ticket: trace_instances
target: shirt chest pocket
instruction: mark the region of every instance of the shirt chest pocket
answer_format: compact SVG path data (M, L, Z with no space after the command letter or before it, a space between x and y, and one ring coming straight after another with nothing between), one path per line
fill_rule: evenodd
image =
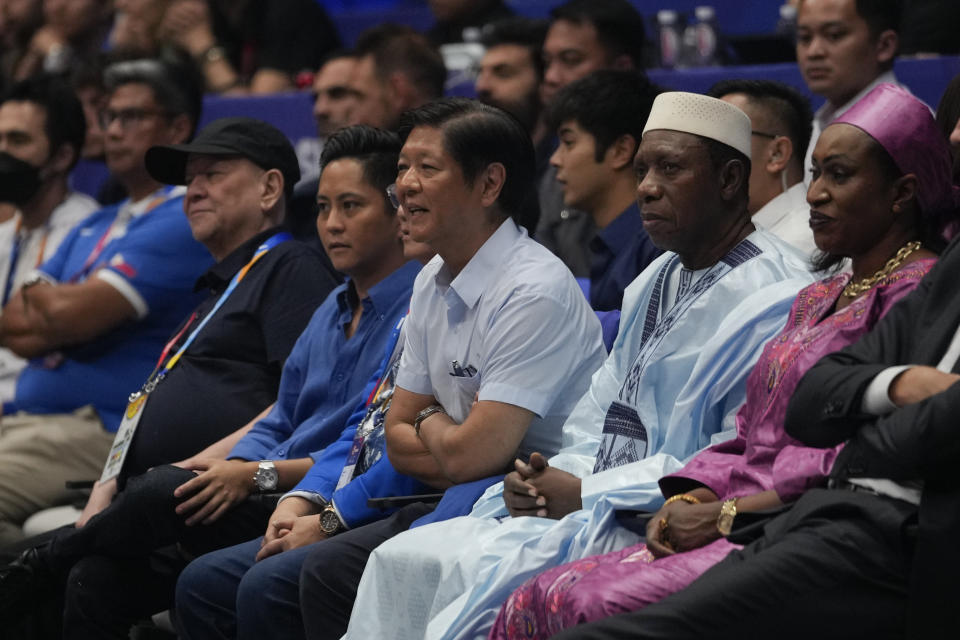
M472 376L450 376L450 382L458 407L454 408L453 411L464 416L468 415L479 391L481 382L479 373L476 373Z

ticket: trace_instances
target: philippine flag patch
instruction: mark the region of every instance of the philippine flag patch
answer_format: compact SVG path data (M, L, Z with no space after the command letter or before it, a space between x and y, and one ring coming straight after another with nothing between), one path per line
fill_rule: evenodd
M123 274L128 278L132 279L136 277L137 273L136 269L124 260L122 254L117 254L109 261L109 266Z

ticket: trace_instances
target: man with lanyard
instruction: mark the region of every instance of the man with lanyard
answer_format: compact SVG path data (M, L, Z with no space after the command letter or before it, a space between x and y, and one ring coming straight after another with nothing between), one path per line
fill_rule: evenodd
M49 76L39 75L20 82L9 89L0 103L0 201L15 205L19 211L0 225L0 294L3 306L35 268L55 253L60 244L71 229L100 206L87 195L71 191L68 185L69 172L79 158L85 140L86 122L82 107L77 97L63 81ZM0 349L0 401L7 402L13 399L16 378L27 362L7 349Z
M0 571L0 617L11 616L46 588L65 585L64 638L127 638L133 622L171 606L176 576L191 557L253 538L264 530L278 498L273 492L291 489L311 466L314 458L340 437L347 419L361 402L362 390L381 361L387 340L406 311L419 264L405 261L396 214L373 198L347 193L346 214L321 218L318 228L324 247L336 268L350 279L336 288L318 308L284 364L275 405L249 423L178 465L161 465L130 479L110 505L78 529L64 531L39 548L28 549L18 561ZM205 156L218 146L204 136L194 144L165 146L150 150L147 163L154 175L173 182L189 182L187 210L197 233L214 227L214 218L202 203L190 208L202 186L218 184L226 178ZM148 379L155 393L163 390L182 364L175 364L162 380ZM376 198L382 203L386 196L375 190Z
M233 633L238 628L251 635L295 637L303 631L299 615L288 615L291 608L277 605L284 598L295 610L300 597L291 578L299 574L299 560L308 544L389 516L395 509L368 506L368 498L423 494L433 491L429 486L395 471L386 455L384 422L394 394L396 376L403 348L403 320L394 327L380 369L364 391L364 402L345 423L340 439L316 456L313 466L303 479L281 499L269 522L263 537L201 556L185 569L178 582L176 617L181 637L194 639ZM386 199L386 188L394 181L401 139L395 134L360 125L338 131L328 139L321 158L321 172L318 195L320 217L342 214L351 206L350 194L381 194L381 206L393 207ZM436 253L429 245L412 240L409 233L409 216L398 208L406 257L426 264ZM266 591L272 593L269 599L261 598Z
M160 185L145 169L144 154L152 144L183 142L191 135L199 113L200 91L186 76L155 60L137 60L114 64L104 74L110 95L103 116L107 165L131 196L126 201L94 213L68 235L60 247L10 298L0 319L0 344L31 360L18 379L14 402L5 404L0 443L0 544L16 542L22 535L19 524L30 514L66 498L64 481L97 478L120 422L130 381L146 378L168 336L198 302L192 286L212 261L209 252L193 239L182 210L183 189Z
M289 242L290 234L280 229L290 193L299 176L298 158L286 137L272 125L250 118L225 118L209 124L191 145L198 157L192 168L201 175L189 187L183 204L195 238L208 248L218 262L196 284L211 293L168 341L153 373L133 396L102 475L78 523L79 527L110 503L117 491L117 474L129 479L155 466L186 459L232 433L255 418L275 400L283 363L314 312L337 283L319 254L298 242ZM166 162L161 152L149 151L147 165L158 179L178 181L185 168ZM219 455L227 455L229 447L220 442Z
M404 631L393 638L473 638L486 635L504 599L527 578L557 564L637 543L637 535L616 523L614 509L656 510L663 501L657 481L710 441L727 437L745 397L745 380L766 341L780 330L797 291L812 280L802 255L773 235L753 228L747 208L751 128L749 118L735 106L701 95L673 92L655 98L634 162L638 184L636 193L644 228L656 245L665 251L625 291L619 333L610 355L563 426L564 449L551 459L535 454L477 501L470 515L413 529L381 545L371 555L358 590L349 638L380 637L398 619ZM415 609L422 612L414 617L403 612ZM304 611L319 604L303 602Z

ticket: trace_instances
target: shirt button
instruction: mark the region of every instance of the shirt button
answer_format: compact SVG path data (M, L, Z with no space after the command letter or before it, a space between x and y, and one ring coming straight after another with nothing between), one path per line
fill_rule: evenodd
M338 381L342 381L344 377L344 374L340 373L342 374L337 374L336 379Z
M570 214L568 210L565 209L560 212L560 219L565 220L569 218Z

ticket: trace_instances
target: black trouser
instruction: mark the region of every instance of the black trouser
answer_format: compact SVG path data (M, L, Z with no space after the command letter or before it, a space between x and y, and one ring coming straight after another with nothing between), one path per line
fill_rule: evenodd
M50 555L57 569L67 576L64 615L64 638L89 638L126 640L131 624L172 605L176 577L192 557L262 535L275 506L275 501L248 500L229 509L215 523L188 527L174 509L181 500L174 498L173 490L196 475L191 471L163 465L131 479L110 505L81 528L61 530L50 542Z
M436 505L432 504L415 503L399 510L388 518L337 535L315 546L315 550L304 559L300 579L300 593L301 611L307 638L311 640L327 639L336 640L343 636L347 628L360 580L370 554L381 543L408 529L414 521L433 511Z
M739 551L732 552L687 588L645 609L570 628L555 637L559 640L609 640L615 638L713 640L843 638L904 638L906 614L906 589L913 544L905 529L915 517L916 507L900 501L847 491L814 490L805 494L791 510L767 523L762 537Z

